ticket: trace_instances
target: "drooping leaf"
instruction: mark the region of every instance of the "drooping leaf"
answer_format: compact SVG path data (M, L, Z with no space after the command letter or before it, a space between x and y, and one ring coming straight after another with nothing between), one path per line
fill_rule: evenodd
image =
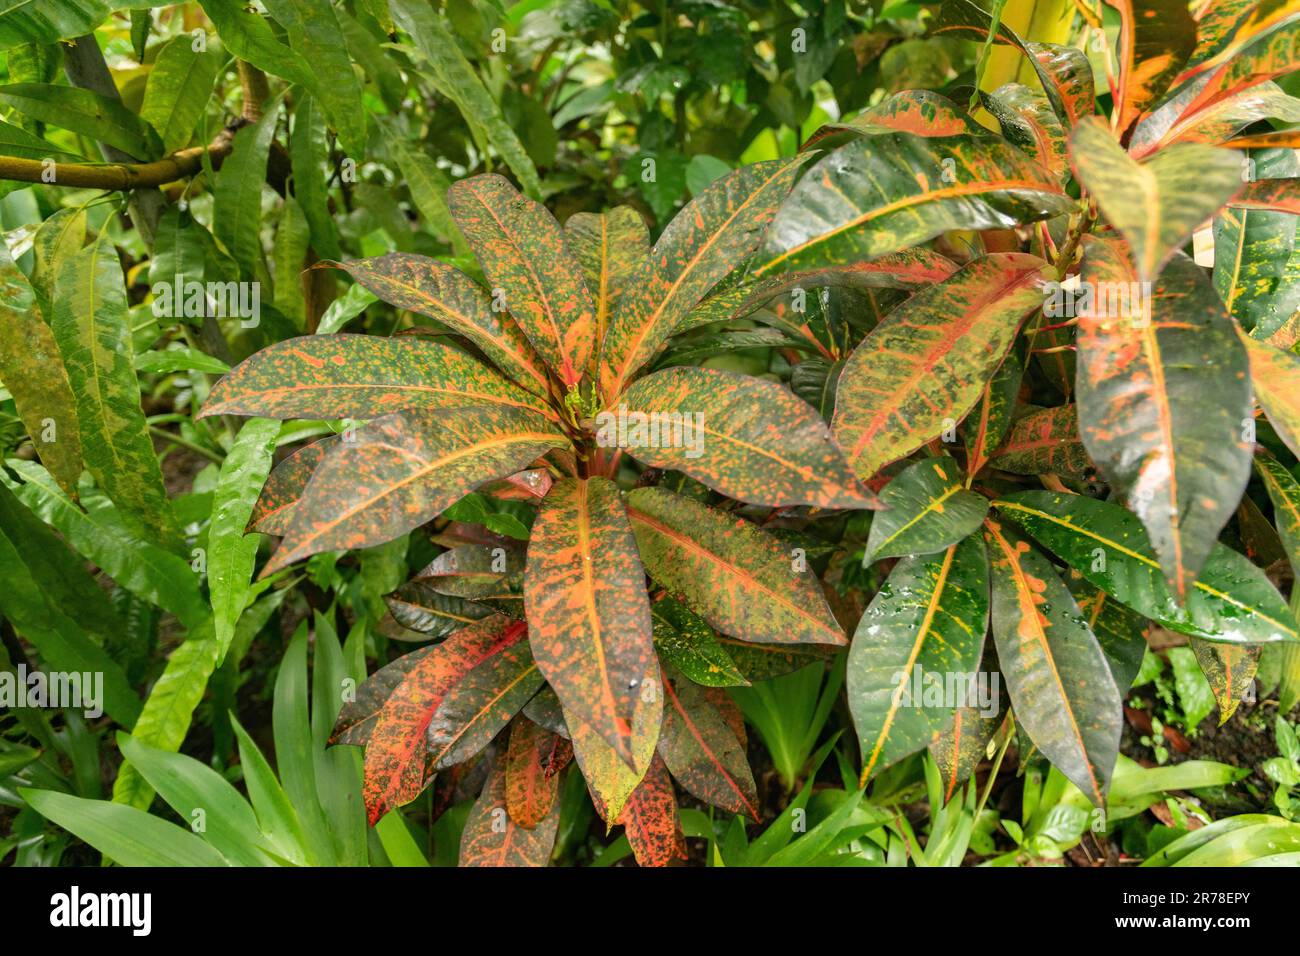
M1190 643L1202 673L1208 682L1219 709L1221 726L1230 719L1253 683L1260 659L1262 648L1258 646L1225 644L1206 641L1192 636Z
M654 758L656 744L660 736L660 721L656 719L653 728L643 719L633 727L632 748L636 769L631 769L614 748L605 742L604 738L574 716L564 713L564 723L570 734L575 758L587 783L596 808L602 819L610 826L618 819L627 801L644 777ZM637 714L643 717L651 712L643 707Z
M991 718L983 715L979 709L971 707L960 707L955 710L952 721L929 746L929 754L935 762L943 785L945 802L953 798L961 784L971 777L986 754L988 746L1001 722L1000 715Z
M482 792L470 812L461 837L459 865L467 867L545 867L549 861L554 845L559 822L561 802L555 801L547 815L530 830L515 822L508 813L507 770L506 761L499 761L490 774Z
M265 105L265 111L257 123L240 129L235 135L231 153L223 163L213 190L213 233L249 277L258 277L265 268L261 239L262 191L265 181L269 154L277 127L281 100L278 96Z
M760 820L755 783L742 745L712 702L706 697L703 689L684 679L675 679L666 675L664 682L665 703L663 732L658 744L658 752L675 780L686 790L699 799L732 813L744 814L755 820Z
M986 524L992 586L991 623L999 660L1017 719L1043 754L1098 806L1103 806L1118 752L1122 720L1122 698L1099 645L1074 600L1048 561L1000 522L991 519Z
M215 51L193 50L193 39L187 35L180 35L167 42L158 52L149 74L140 116L150 124L161 139L164 151L170 153L188 144L211 96L221 63Z
M1217 67L1201 84L1198 80L1198 91L1184 109L1180 117L1184 122L1187 118L1212 109L1215 105L1257 85L1294 71L1297 58L1297 46L1300 42L1300 20L1293 18L1259 37ZM1264 4L1264 8L1275 5Z
M463 598L438 591L427 582L415 580L405 583L394 592L385 596L385 601L393 617L401 626L425 635L430 639L436 640L492 613L492 608Z
M161 145L156 134L141 118L116 99L112 99L83 88L43 83L14 83L0 87L0 102L22 114L81 135L118 149L141 161L153 159L161 154Z
M571 745L563 738L521 716L512 726L508 745L505 782L506 804L511 820L525 829L534 829L546 819L554 804L559 790L560 772L572 757Z
M1112 314L1110 308L1095 308L1079 317L1077 387L1080 432L1086 449L1104 476L1127 494L1128 503L1146 527L1176 596L1184 596L1236 505L1249 478L1251 449L1243 434L1251 417L1247 358L1207 276L1186 256L1173 259L1140 312ZM1086 246L1082 278L1102 295L1106 289L1132 289L1132 275L1118 243L1091 240Z
M918 292L888 315L851 355L839 382L832 430L857 476L865 480L874 476L885 464L908 455L963 418L978 403L983 389L1011 347L1022 317L1043 302L1037 283L1046 276L1044 263L1035 257L1018 254L992 254L973 261L943 283Z
M293 512L315 469L340 439L336 436L331 436L301 447L273 467L260 492L248 520L247 530L279 535L284 534L290 525Z
M985 101L991 113L997 118L1004 136L1011 142L1022 148L1058 180L1064 180L1067 170L1067 130L1053 111L1050 103L1042 93L1021 84L1009 83L986 95Z
M910 465L890 481L881 494L882 510L874 516L870 530L864 560L874 561L884 558L944 551L978 529L988 510L987 499L963 488L960 468L952 458L943 456L924 459Z
M322 551L375 546L419 526L479 485L523 468L550 449L567 447L569 441L538 414L510 407L474 407L453 409L410 409L383 416L356 430L355 441L337 443L315 471L295 510L282 544L262 573L267 575L302 558Z
M801 151L807 151L815 146L820 149L834 148L860 135L871 135L892 131L900 131L928 137L941 137L983 132L983 128L955 103L947 97L927 90L905 90L888 95L879 103L864 110L853 119L840 123L831 123L822 127L801 146Z
M826 602L813 571L795 569L808 566L778 541L742 519L730 517L703 504L659 488L637 488L628 497L629 514L642 560L653 579L682 597L684 603L720 631L744 640L768 643L818 643L840 645L847 643Z
M993 503L995 508L1114 599L1173 631L1230 643L1263 643L1297 639L1296 625L1281 597L1262 572L1242 556L1221 544L1215 544L1182 606L1177 603L1150 546L1148 536L1136 516L1120 506L1080 496L1043 491L1016 492Z
M1128 692L1139 672L1147 648L1146 635L1150 626L1141 614L1123 605L1072 569L1065 581L1106 657L1116 684L1122 695Z
M617 821L623 825L637 863L643 867L663 867L675 860L685 860L687 853L672 782L662 758L657 753L647 773L629 798Z
M440 645L428 645L406 654L388 663L367 677L356 689L355 699L344 702L329 738L329 744L350 744L363 747L368 741L385 703L402 680L426 657L437 650Z

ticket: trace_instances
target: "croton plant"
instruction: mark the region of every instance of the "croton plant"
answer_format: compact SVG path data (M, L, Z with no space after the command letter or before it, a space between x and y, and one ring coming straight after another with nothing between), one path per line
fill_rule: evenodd
M436 322L393 337L328 335L291 339L254 355L216 384L203 414L350 420L339 435L304 447L275 467L254 513L254 528L284 537L264 576L320 552L373 546L424 527L445 550L389 598L393 627L425 645L377 670L344 707L333 740L365 748L364 796L371 823L420 794L435 774L477 763L489 769L460 846L464 864L545 864L556 834L559 778L573 757L605 822L623 826L639 863L664 864L684 855L676 793L755 820L761 813L740 714L723 688L783 674L848 646L847 698L859 738L863 787L882 769L929 747L954 791L1000 726L1018 732L1100 807L1119 751L1123 694L1136 676L1151 623L1187 635L1225 714L1247 690L1265 644L1297 641L1295 618L1265 573L1247 558L1249 533L1227 528L1255 472L1289 538L1300 536L1300 486L1274 455L1300 454L1297 132L1237 134L1294 102L1271 81L1295 66L1298 23L1287 4L1233 5L1196 21L1182 2L1121 3L1117 70L1100 96L1081 50L1020 40L965 0L945 4L935 32L1011 46L1028 58L1039 85L1009 84L964 106L927 91L904 91L811 137L798 156L737 169L700 193L651 244L639 213L628 207L558 221L496 174L456 182L447 199L485 280L408 253L331 264L386 302ZM515 504L523 534L496 534L454 520L468 494ZM997 677L992 711L936 692L933 677ZM719 354L775 346L782 361L759 377L722 369ZM853 584L878 586L868 607L843 598Z

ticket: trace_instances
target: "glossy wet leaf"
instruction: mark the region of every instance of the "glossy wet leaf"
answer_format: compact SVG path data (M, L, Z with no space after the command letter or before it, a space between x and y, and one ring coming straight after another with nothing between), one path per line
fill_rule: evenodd
M672 598L664 597L651 605L655 649L663 662L674 667L694 683L719 687L746 685L750 682L739 670L713 630L705 621Z
M439 639L494 612L492 608L457 596L441 593L426 582L417 580L406 583L384 598L392 617L402 626L425 635L430 639Z
M743 814L755 820L760 819L755 785L743 747L716 707L706 696L703 689L686 680L666 677L664 684L665 703L663 732L658 745L658 752L677 783L698 799L732 813Z
M1182 69L1195 49L1197 38L1197 26L1186 5L1178 0L1104 0L1121 16L1118 52L1120 101L1119 130L1126 130L1137 117L1156 103Z
M942 456L923 459L910 465L890 481L880 495L882 510L873 517L864 561L874 561L889 557L940 552L960 541L978 529L988 509L987 499L964 488L960 468L952 458Z
M1084 480L1093 476L1095 469L1079 435L1077 408L1071 404L1032 412L1016 421L991 462L992 467L1015 474L1030 475L1050 474Z
M1147 646L1146 637L1150 626L1141 614L1123 605L1072 569L1064 580L1106 657L1117 687L1125 695L1138 675Z
M1056 179L1064 180L1067 170L1067 132L1045 95L1022 84L1010 83L985 96L986 106L999 122L1003 135L1030 155Z

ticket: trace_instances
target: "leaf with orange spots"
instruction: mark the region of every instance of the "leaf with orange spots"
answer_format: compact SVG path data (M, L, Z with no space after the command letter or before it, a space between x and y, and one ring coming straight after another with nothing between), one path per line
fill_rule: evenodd
M621 447L645 465L680 471L739 501L775 507L804 505L828 509L870 508L877 504L871 493L857 485L820 414L781 384L718 369L675 367L658 371L636 382L621 398L617 407L598 414L596 442L603 447Z
M293 512L315 469L339 440L337 436L331 436L299 448L273 468L256 502L249 520L248 530L269 534L283 535L291 524Z
M791 192L774 219L751 277L757 279L785 271L823 268L907 249L947 231L961 229L1004 229L1070 212L1076 206L1048 171L1003 138L987 134L929 138L898 132L862 138L836 149L812 166Z
M1248 694L1259 666L1262 649L1260 645L1233 645L1207 641L1192 636L1190 643L1201 670L1210 686L1219 710L1219 725L1224 724L1232 717L1242 699Z
M437 649L433 644L406 654L383 666L368 677L357 687L354 700L344 702L332 731L329 743L334 744L350 744L363 747L368 741L382 709L394 690L409 673L426 657Z
M620 206L603 213L575 213L564 223L564 232L569 248L581 266L595 302L595 342L601 342L621 299L644 262L648 260L651 251L649 234L641 214L632 206Z
M601 347L599 373L601 393L607 402L616 399L640 368L649 362L685 317L721 279L725 277L755 249L805 158L766 161L742 167L719 178L693 199L666 227L649 255L629 281Z
M1184 0L1102 0L1120 14L1120 26L1117 56L1119 67L1118 84L1120 93L1118 129L1126 132L1136 119L1156 103L1183 69L1196 47L1197 26Z
M379 418L356 430L355 440L338 442L315 471L295 510L281 546L262 573L266 575L317 552L375 546L390 540L422 524L483 483L520 470L551 449L568 447L569 441L540 415L520 409L501 407L474 407L455 409L409 409Z
M494 309L491 296L475 281L449 265L427 257L402 253L394 253L384 256L334 263L365 288L392 305L433 318L476 345L514 381L536 395L549 395L548 371L528 340L507 312Z
M879 104L867 108L851 120L823 125L800 147L801 152L815 148L832 149L860 136L895 131L901 131L927 137L941 137L984 132L983 128L951 99L927 90L904 90L885 97Z
M645 776L629 798L617 821L623 825L637 863L643 867L663 867L675 860L685 860L686 854L685 838L680 825L676 796L668 771L661 757L657 753Z
M609 827L617 820L630 796L641 782L653 760L661 729L662 711L654 713L653 727L648 722L649 709L643 708L638 711L638 721L633 727L631 744L636 769L632 769L601 736L571 713L564 711L564 721L570 733L574 756L586 781L596 810Z
M512 588L525 567L525 550L518 542L511 542L489 545L470 542L450 549L437 556L417 574L414 580L420 581L443 593L473 600L498 595L503 587Z
M929 754L936 764L944 790L944 802L952 799L961 784L970 778L986 755L988 745L1003 720L1002 713L988 718L979 709L972 707L960 707L955 710L952 721L929 746Z
M663 488L637 488L628 495L628 512L642 560L651 576L722 633L748 641L783 644L792 643L847 644L840 627L830 611L814 571L784 544L747 522Z
M717 708L705 694L704 689L683 678L665 675L664 692L666 699L663 733L658 744L658 752L675 780L687 791L704 802L732 813L743 814L756 821L761 819L754 780L742 745Z
M1122 723L1122 698L1100 646L1074 600L1048 560L999 520L989 519L985 533L990 559L991 593L991 628L997 649L999 664L1017 720L1044 756L1099 807L1103 807L1118 752Z
M560 773L572 758L571 745L565 739L521 716L511 726L506 762L506 805L512 820L524 829L533 829L549 815L558 794Z
M465 867L546 867L553 851L559 822L561 804L556 800L547 815L532 828L525 828L512 819L508 810L507 770L505 761L499 761L490 774L478 799L471 809L462 832L458 865Z
M1170 585L1179 599L1184 597L1244 491L1249 478L1251 446L1244 438L1252 416L1247 356L1206 273L1181 253L1170 262L1148 301L1131 293L1138 291L1120 242L1090 239L1085 246L1082 281L1096 291L1096 302L1077 325L1078 365L1076 384L1080 433L1088 453L1104 477L1126 495L1128 505L1146 526ZM1115 306L1112 291L1128 292L1129 310Z
M1251 381L1255 395L1278 435L1295 455L1300 456L1300 355L1259 341L1249 336L1241 335L1249 358Z
M923 459L910 465L890 481L881 494L882 511L874 516L870 530L864 560L870 562L886 558L943 551L978 530L988 510L987 499L964 488L960 468L951 457L940 456Z
M455 182L448 191L446 201L494 290L536 349L568 388L582 379L595 345L595 305L582 272L565 241L563 230L545 206L519 194L501 175L482 175Z
M955 707L977 702L951 699L943 692L960 676L973 693L983 650L988 618L988 566L983 542L976 535L933 555L900 560L861 617L849 653L846 676L848 701L863 753L862 786L873 773L931 745L952 720Z
M373 418L407 408L453 408L478 405L530 409L553 418L557 417L541 399L523 390L468 355L444 345L417 339L342 334L297 337L266 347L235 367L215 384L198 418L224 414L289 419Z
M1064 181L1067 174L1067 138L1066 129L1054 112L1045 94L1018 83L1008 83L983 97L986 108L998 120L1002 133L1009 141L1022 148L1059 181Z
M859 479L872 478L883 466L910 454L966 416L981 398L982 391L1008 353L1023 317L1044 302L1039 282L1046 277L1045 262L1024 254L991 254L972 261L943 283L921 290L892 311L852 353L839 380L832 431Z
M1247 183L1242 190L1228 202L1228 206L1257 210L1269 210L1293 214L1300 214L1300 180L1291 178L1257 180Z
M1013 348L997 371L984 387L977 406L964 421L962 430L967 459L967 473L976 476L988 462L996 449L1002 442L1010 426L1024 372L1024 361L1019 349Z
M526 626L497 614L455 633L440 644L424 652L394 686L370 727L364 762L363 796L371 826L391 809L412 801L423 789L431 774L429 726L446 695L474 668L517 646L526 646ZM345 740L336 725L335 739ZM347 734L355 740L355 729Z
M525 576L525 611L530 624L530 639L538 666L563 703L566 714L575 715L605 740L631 767L634 759L632 736L634 726L657 727L663 699L656 687L658 671L644 571L617 486L607 478L595 477L587 479L564 479L556 483L542 505L530 539Z
M1050 474L1085 480L1093 476L1095 469L1079 436L1077 408L1074 404L1034 411L1017 420L991 462L992 467L1015 474L1030 475Z

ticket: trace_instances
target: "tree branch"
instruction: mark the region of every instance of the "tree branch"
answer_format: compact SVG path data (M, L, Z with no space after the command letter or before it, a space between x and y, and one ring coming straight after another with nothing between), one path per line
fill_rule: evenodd
M53 163L53 181L49 176L50 165L44 161L0 156L0 179L119 191L155 187L194 175L202 169L202 155L207 150L214 168L219 167L231 148L233 137L232 130L224 130L207 146L181 150L163 159L147 163L82 164Z

